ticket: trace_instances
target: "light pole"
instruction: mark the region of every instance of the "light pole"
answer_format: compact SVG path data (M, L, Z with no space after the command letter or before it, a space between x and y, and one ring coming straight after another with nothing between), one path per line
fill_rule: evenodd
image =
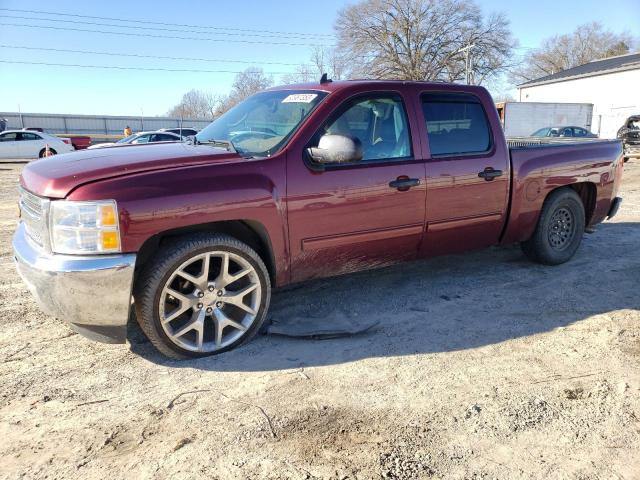
M471 43L464 47L459 49L457 53L463 53L464 51L465 57L465 82L470 85L473 84L473 63L472 50L475 46L475 44Z

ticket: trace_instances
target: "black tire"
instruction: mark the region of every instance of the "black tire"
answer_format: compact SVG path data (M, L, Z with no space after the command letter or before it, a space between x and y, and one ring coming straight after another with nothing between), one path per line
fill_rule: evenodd
M545 200L535 231L530 239L521 243L521 247L526 256L535 262L547 265L556 265L564 263L573 257L580 245L585 229L585 212L583 203L577 193L569 188L562 188L551 193Z
M264 262L254 250L244 243L226 234L195 234L188 237L178 238L162 246L153 259L149 260L137 276L134 286L134 296L137 320L142 330L154 346L163 354L174 359L195 358L218 354L235 348L253 338L259 331L265 319L269 305L271 292L270 278ZM159 307L161 294L165 284L176 269L191 258L212 250L229 252L238 255L251 264L258 277L262 293L259 307L254 321L241 337L226 347L210 352L195 352L183 348L172 341L161 326Z
M45 157L46 149L42 149L39 153L39 158L43 158ZM50 155L56 155L57 153L54 149L50 148L49 151L50 151Z

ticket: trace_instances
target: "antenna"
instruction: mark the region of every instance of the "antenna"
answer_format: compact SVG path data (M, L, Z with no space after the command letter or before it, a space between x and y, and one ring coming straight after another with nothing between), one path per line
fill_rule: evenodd
M328 77L327 73L323 73L320 80L320 84L323 84L332 82L332 80L330 79L328 79Z

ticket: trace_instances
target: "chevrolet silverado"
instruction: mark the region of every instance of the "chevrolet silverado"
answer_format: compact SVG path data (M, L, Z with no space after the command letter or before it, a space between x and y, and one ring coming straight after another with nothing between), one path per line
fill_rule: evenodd
M35 161L24 168L20 181L20 219L13 242L17 268L44 311L63 319L83 335L103 341L124 343L133 305L140 327L159 351L173 358L197 357L228 351L253 337L265 321L272 288L296 282L393 264L418 258L517 243L531 260L553 266L567 261L577 252L583 233L616 213L621 201L616 195L623 170L622 146L618 140L560 144L506 140L490 94L480 86L400 81L322 81L317 83L272 88L246 99L210 124L189 143L170 143L81 151Z

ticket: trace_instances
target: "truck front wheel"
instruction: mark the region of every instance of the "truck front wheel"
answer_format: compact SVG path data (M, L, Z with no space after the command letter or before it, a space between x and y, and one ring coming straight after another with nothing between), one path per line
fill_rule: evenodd
M265 318L270 299L271 287L268 273L263 261L252 248L230 236L221 234L202 234L172 241L164 245L155 258L146 264L137 279L134 289L137 319L143 331L155 347L163 354L178 359L211 355L230 350L251 339L259 330Z
M528 258L536 262L548 265L557 265L565 262L572 258L580 245L585 227L585 212L583 204L577 193L569 188L563 188L551 193L545 200L536 229L530 239L521 243L522 250Z

